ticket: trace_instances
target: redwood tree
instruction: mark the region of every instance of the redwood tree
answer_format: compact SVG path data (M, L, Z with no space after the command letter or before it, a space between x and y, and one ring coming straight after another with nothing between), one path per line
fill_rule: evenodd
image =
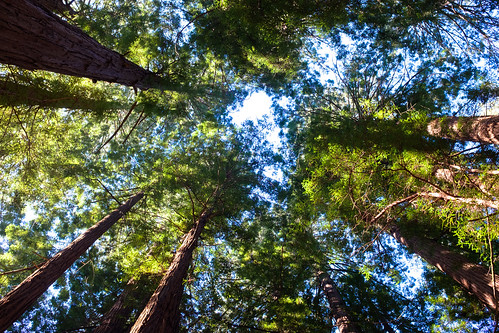
M122 55L103 46L76 27L71 25L36 2L31 0L5 0L0 3L0 38L2 42L0 46L0 62L18 66L22 68L33 70L37 69L98 80L118 83L143 89L162 87L162 78L128 60Z
M319 272L319 277L321 285L321 289L324 291L330 307L332 315L335 319L337 327L340 333L356 333L360 332L360 330L352 319L348 312L339 292L338 291L334 283L328 274L324 272Z
M139 192L130 198L130 199L82 234L65 248L43 264L38 270L33 273L0 300L0 330L5 330L11 326L60 276L106 231L122 217L144 196L144 192Z
M123 290L110 309L103 316L98 327L93 330L93 333L120 333L128 330L130 325L128 320L135 309L141 309L145 305L150 294L147 287L152 277L149 273L137 279L132 278L128 281ZM157 279L153 278L154 282Z
M495 313L498 309L497 301L495 295L495 290L499 289L499 276L491 274L487 268L472 262L464 256L454 252L448 248L434 241L419 235L403 233L405 232L395 224L390 224L387 231L399 242L404 245L429 263L445 273L467 290L472 293L485 305Z
M104 97L100 98L93 98L92 94L92 90L82 87L75 92L64 89L65 87L50 88L50 87L33 83L23 84L6 79L0 81L0 105L5 107L26 106L38 106L46 108L64 108L72 110L78 109L99 112L121 108L125 108L124 103L120 103L117 99L113 100Z
M443 117L430 121L427 127L429 135L463 141L471 141L489 144L499 144L499 116L495 115L493 116L467 117Z
M165 137L157 136L155 144L149 152L155 171L162 174L161 182L156 185L159 204L164 206L163 211L171 210L172 214L170 218L181 230L185 230L182 236L182 245L177 249L167 271L153 295L132 328L130 332L175 332L179 330L181 300L183 296L184 284L199 238L202 232L204 241L212 240L215 234L220 238L221 233L227 232L227 219L236 218L246 210L253 209L256 201L251 192L252 188L263 185L256 166L264 162L265 157L258 163L249 163L249 152L254 151L256 143L262 146L263 142L255 139L255 128L246 127L244 132L240 132L233 128L220 127L210 121L199 124L179 124L176 132L163 133ZM184 135L188 130L192 133L188 140L177 140L177 135Z
M193 252L197 245L199 237L205 226L212 214L210 210L203 212L195 224L185 237L180 248L177 251L174 258L162 280L143 311L130 331L134 333L143 332L177 332L180 319L180 311L179 307L182 299L184 286L183 281L187 275L188 270L192 259Z

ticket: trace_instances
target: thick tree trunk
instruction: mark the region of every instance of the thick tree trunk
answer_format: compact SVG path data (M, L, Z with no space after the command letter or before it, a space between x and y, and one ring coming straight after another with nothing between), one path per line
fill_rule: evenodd
M60 276L92 245L95 241L127 212L145 195L141 192L128 199L129 200L82 234L65 248L55 255L0 300L0 331L4 331L13 324Z
M168 271L162 279L158 287L130 331L132 333L165 333L178 332L179 328L180 314L179 308L183 294L183 281L187 274L191 262L194 249L197 247L197 241L211 214L209 211L205 211L199 218L197 222L187 234L184 239L181 246L177 251L173 260L169 267Z
M0 6L0 62L13 65L32 70L39 69L64 74L92 79L118 83L143 89L152 88L161 88L161 79L154 74L129 61L123 56L103 46L79 29L69 24L51 12L40 6L33 0L2 0Z
M471 141L489 144L499 144L499 116L496 115L492 116L470 117L444 117L436 119L430 121L427 127L428 133L433 136L445 138L462 141Z
M321 287L324 291L327 299L330 306L331 312L336 321L336 325L340 333L356 333L361 332L355 323L351 318L341 297L334 283L328 274L324 272L319 272L319 278L321 283Z
M467 290L474 294L478 299L495 313L498 309L496 300L494 296L494 289L499 290L499 276L495 275L495 287L492 282L492 276L487 268L471 262L464 256L454 252L432 240L416 235L404 235L398 226L394 225L390 225L388 231L395 239L425 260L429 263L445 273Z

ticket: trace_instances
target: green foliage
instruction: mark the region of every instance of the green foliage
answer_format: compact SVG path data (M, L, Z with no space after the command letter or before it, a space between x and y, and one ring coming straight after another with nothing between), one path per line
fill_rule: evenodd
M315 269L315 262L319 260L320 255L313 247L313 238L303 233L297 225L281 210L276 208L271 214L265 212L266 208L262 207L263 211L247 216L232 228L231 236L205 254L198 271L199 276L194 285L196 295L201 298L187 304L187 310L191 309L195 312L187 312L193 317L186 317L186 326L191 322L196 323L195 329L208 331L220 327L232 333L247 329L261 329L274 331L326 332L332 330L323 314L326 310L324 301L319 305L315 305L314 287L309 282L314 279ZM208 309L195 304L208 302Z
M309 1L297 1L290 3L286 1L276 2L248 1L213 2L209 1L184 1L190 10L187 19L195 25L195 32L192 39L200 49L213 51L218 57L225 58L235 67L238 72L251 75L262 81L268 86L279 87L283 81L289 81L303 65L300 59L300 54L303 43L303 38L308 36L311 30L318 27L325 30L338 23L343 23L345 19L345 2L331 1L317 1L313 3ZM321 6L320 10L315 6Z
M5 293L30 273L30 266L41 264L138 189L147 192L143 201L99 240L11 331L84 331L96 325L132 277L141 283L144 292L136 301L127 323L131 324L171 261L182 238L204 211L212 212L186 280L182 322L184 331L211 332L215 331L330 332L333 326L326 300L316 281L319 270L331 274L350 312L367 332L387 331L388 327L402 332L461 331L490 327L486 311L448 280L428 269L423 285L407 276L406 253L378 231L389 223L398 223L408 232L419 233L466 254L483 265L493 265L498 246L497 211L475 205L476 199L495 200L499 156L494 146L474 147L425 135L428 120L444 115L474 115L493 106L497 98L497 4L493 1L262 1L234 1L84 0L74 2L76 13L65 18L101 43L163 77L166 89L141 91L59 75L2 67L0 85L0 237L0 269L5 272L28 268L0 276L0 289ZM271 150L259 125L247 124L238 130L229 123L229 110L257 87L273 92L275 113L287 139L282 157ZM288 179L278 182L264 176L270 166L279 166ZM332 62L319 55L326 47ZM440 200L422 194L440 193ZM325 82L320 78L324 73L333 79Z

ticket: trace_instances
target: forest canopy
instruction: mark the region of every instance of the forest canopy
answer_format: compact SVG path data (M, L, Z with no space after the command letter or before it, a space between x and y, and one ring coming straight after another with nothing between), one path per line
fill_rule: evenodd
M499 150L499 4L493 0L406 1L314 0L131 0L5 0L0 3L0 307L0 331L17 332L491 332L497 331L499 276L496 263L499 250ZM264 92L272 98L271 117L236 125L231 116L254 92ZM279 129L279 143L269 141L269 131Z

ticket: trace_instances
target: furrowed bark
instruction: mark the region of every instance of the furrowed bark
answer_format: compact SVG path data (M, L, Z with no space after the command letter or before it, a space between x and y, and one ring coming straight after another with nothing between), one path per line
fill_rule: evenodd
M319 272L319 278L321 283L321 287L324 291L327 299L330 306L331 312L335 319L337 328L340 333L357 333L361 332L360 330L350 316L342 299L340 294L337 289L334 283L328 274L324 272Z
M32 0L2 0L0 6L0 62L18 66L22 68L33 70L39 69L63 74L117 83L142 89L155 88L161 88L162 84L161 78L128 60L124 56L103 46L76 27L69 24L54 14Z
M161 281L158 287L150 299L148 303L131 329L130 333L164 333L179 332L180 311L179 308L183 294L183 281L187 275L188 269L191 262L194 249L197 247L197 242L199 237L211 215L210 211L205 211L199 218L197 222L187 234L184 239L181 246L177 251L173 260L167 272Z
M492 276L487 268L471 262L461 254L456 253L432 240L422 237L414 235L405 235L397 225L390 224L388 231L395 239L429 263L445 273L467 290L472 293L485 305L495 313L498 309L496 300L494 296L494 289L499 289L499 276L495 275L495 286L492 282Z
M471 141L489 144L499 144L499 116L495 115L493 116L469 117L444 117L436 119L430 121L427 127L428 133L433 136L463 141Z
M6 330L34 303L91 245L106 231L131 209L145 194L141 192L131 197L130 199L82 234L65 248L55 255L0 300L0 331Z
M111 308L102 318L99 326L93 330L93 333L120 333L128 331L127 322L134 308L134 304L137 304L136 299L144 299L145 298L142 292L140 282L132 278L128 282L124 289ZM143 306L145 302L141 305Z

